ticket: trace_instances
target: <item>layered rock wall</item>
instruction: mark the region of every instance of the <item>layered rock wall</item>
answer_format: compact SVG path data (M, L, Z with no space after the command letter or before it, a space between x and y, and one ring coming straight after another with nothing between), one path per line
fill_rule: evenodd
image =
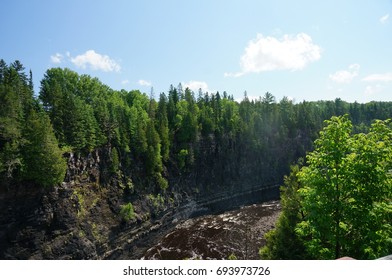
M164 194L151 194L147 188L135 191L131 176L122 173L112 174L108 171L108 154L103 150L97 150L84 156L72 153L68 153L68 169L63 183L46 190L27 183L0 190L0 259L129 259L141 257L146 249L157 239L179 222L192 216L215 212L219 212L242 205L275 199L279 196L278 187L273 187L268 189L232 187L225 192L220 191L218 194L211 189L201 192L192 185L192 174L185 177L169 181L170 189ZM129 221L124 221L120 214L121 206L131 201L134 207L135 217Z

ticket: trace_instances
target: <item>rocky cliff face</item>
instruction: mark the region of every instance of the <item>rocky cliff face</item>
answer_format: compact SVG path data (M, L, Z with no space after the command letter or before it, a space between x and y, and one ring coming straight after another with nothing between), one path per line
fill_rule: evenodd
M50 189L41 189L33 185L25 184L14 186L6 190L1 190L0 199L1 214L0 221L0 257L4 259L75 259L98 258L99 244L93 241L88 235L88 224L92 230L93 223L87 223L85 218L91 214L102 205L102 206L108 203L98 203L105 193L99 190L99 160L98 152L85 158L70 154L68 158L68 168L65 181L60 186L56 186Z
M42 189L30 184L23 184L0 190L0 259L81 259L126 258L131 254L129 244L135 243L138 239L158 230L168 218L167 209L174 209L183 202L182 195L175 195L170 201L145 193L135 193L132 188L132 180L128 177L124 176L120 173L113 176L108 175L105 150L90 152L86 157L72 153L68 154L68 169L63 183L50 189ZM119 215L121 206L132 199L136 215L131 221L125 222ZM123 248L129 249L126 253ZM168 213L174 214L174 210Z
M68 169L63 183L50 189L41 189L33 185L23 184L0 190L0 259L121 259L138 258L154 239L169 230L174 224L195 214L208 212L217 207L222 210L222 205L230 206L226 202L234 193L223 194L217 197L210 189L210 194L203 194L202 203L198 203L201 190L196 190L189 182L192 176L171 182L170 191L162 195L154 195L146 188L135 192L133 185L132 174L125 175L120 172L112 175L108 170L108 154L103 150L97 150L85 156L72 153L68 154ZM121 218L120 212L121 206L130 201L133 203L135 215L129 222ZM275 198L279 194L275 191L264 197ZM213 208L208 207L209 195L213 204ZM237 196L235 203L241 203L241 196Z

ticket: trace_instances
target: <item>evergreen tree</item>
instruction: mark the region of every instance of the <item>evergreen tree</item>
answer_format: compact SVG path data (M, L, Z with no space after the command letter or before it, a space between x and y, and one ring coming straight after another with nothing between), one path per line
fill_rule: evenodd
M166 95L163 93L161 93L158 105L157 118L157 129L161 142L161 155L164 162L168 161L169 157L170 147L169 128L168 121L166 105L167 101Z
M111 150L110 158L111 160L111 168L110 168L112 173L114 174L118 171L120 166L120 162L118 152L116 148L114 146Z
M25 99L30 95L24 95L26 84L23 84L23 81L17 71L12 66L8 67L2 59L0 67L1 67L0 98L0 177L7 185L11 179L16 179L20 176L20 172L23 166L23 161L21 155L20 156L21 146L24 141L22 134L22 126L24 121L26 105L29 100ZM18 62L16 65L20 71L24 67Z
M24 130L24 135L26 142L23 146L22 154L24 163L23 178L27 180L31 180L46 188L62 182L66 169L66 163L58 146L58 143L54 135L49 118L44 112L35 112L33 109L28 116Z
M298 175L302 164L301 160L298 165L291 166L291 171L289 176L285 176L284 180L284 184L281 188L281 196L280 194L282 211L277 221L275 229L271 230L265 236L267 245L260 249L260 257L263 259L270 259L274 260L279 259L307 259L305 248L301 241L295 232L295 228L298 223L302 221L303 217L303 213L301 211L301 199L298 192L301 186L298 179Z
M2 59L0 59L0 84L3 84L4 82L5 77L7 70L8 67L7 66L6 62Z
M154 122L150 119L147 124L146 136L147 146L147 150L145 166L146 166L147 173L151 175L152 174L159 173L162 171L162 167L161 146L159 136L155 129Z

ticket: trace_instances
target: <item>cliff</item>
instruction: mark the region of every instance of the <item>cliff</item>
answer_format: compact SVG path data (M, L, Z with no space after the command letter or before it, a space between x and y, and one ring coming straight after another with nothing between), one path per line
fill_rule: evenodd
M127 259L140 257L146 248L153 245L154 240L172 228L174 224L191 216L221 211L249 202L256 202L279 196L277 187L267 192L237 187L227 188L223 191L218 187L196 188L194 173L176 177L169 181L170 188L164 193L155 193L142 178L131 174L124 174L120 171L115 174L111 174L108 167L108 150L101 149L85 155L71 153L67 155L68 169L63 183L48 189L43 189L27 183L19 184L0 191L0 259ZM122 206L130 202L134 207L134 216L126 221L120 214ZM132 177L145 187L135 187ZM204 178L199 177L199 182ZM254 195L258 191L259 195Z

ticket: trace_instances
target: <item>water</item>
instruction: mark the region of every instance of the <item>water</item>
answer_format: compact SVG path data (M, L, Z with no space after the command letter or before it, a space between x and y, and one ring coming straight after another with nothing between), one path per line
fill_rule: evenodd
M145 253L143 259L167 259L171 260L180 259L227 259L230 255L234 255L239 259L258 259L258 249L265 244L264 234L274 227L277 218L280 211L280 206L278 200L266 203L253 205L244 207L218 215L209 215L187 220L177 225L175 229L162 238L159 242Z

